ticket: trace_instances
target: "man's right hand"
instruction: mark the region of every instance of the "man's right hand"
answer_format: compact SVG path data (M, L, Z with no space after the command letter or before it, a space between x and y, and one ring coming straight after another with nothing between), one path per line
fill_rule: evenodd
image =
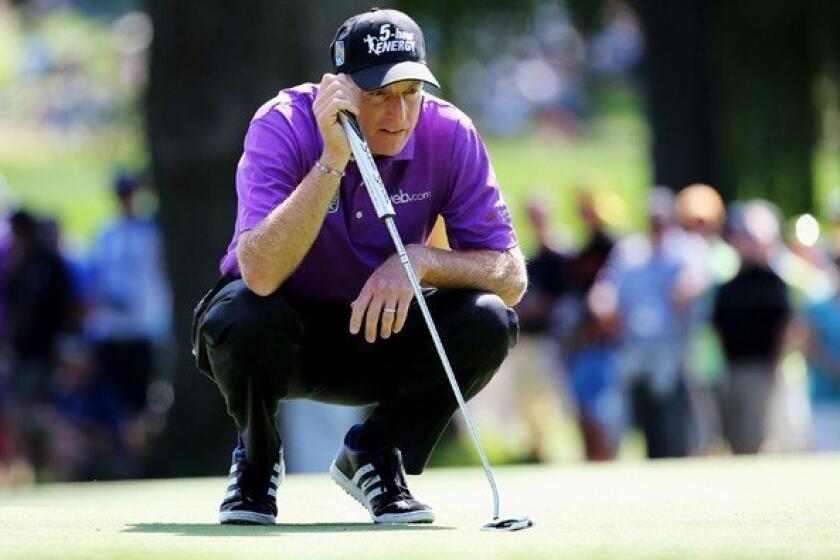
M319 91L313 104L313 112L324 142L323 152L321 161L324 165L343 170L350 158L351 150L344 131L338 118L339 111L345 110L355 115L359 113L358 105L360 98L361 91L348 76L344 75L325 74L320 82Z

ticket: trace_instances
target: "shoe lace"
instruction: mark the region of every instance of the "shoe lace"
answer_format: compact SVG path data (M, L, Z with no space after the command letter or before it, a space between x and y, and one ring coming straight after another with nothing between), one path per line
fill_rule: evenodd
M235 464L236 468L235 472L237 487L237 495L242 499L253 501L258 500L263 491L262 485L255 480L256 473L248 466L245 450L242 447L241 452L238 448L235 454Z
M397 499L411 499L413 498L407 486L403 468L398 452L394 449L385 449L374 456L371 461L381 479L380 484L384 493Z
M246 473L247 465L246 456L244 450L237 449L234 454L234 461L235 469L234 474L236 482L236 491L239 496L244 498L245 496L244 480Z

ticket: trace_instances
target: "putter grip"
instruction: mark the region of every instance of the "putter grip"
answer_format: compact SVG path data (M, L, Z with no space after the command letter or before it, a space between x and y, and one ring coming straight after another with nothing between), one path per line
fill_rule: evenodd
M354 157L378 217L383 220L387 217L395 217L395 212L391 202L366 141L354 115L341 111L338 116L347 137Z

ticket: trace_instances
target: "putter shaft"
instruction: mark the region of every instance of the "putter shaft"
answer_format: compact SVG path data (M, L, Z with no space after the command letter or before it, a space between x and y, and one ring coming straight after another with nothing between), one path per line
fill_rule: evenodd
M385 224L391 236L404 269L414 291L415 297L420 308L463 417L480 457L481 462L492 491L493 499L493 522L499 519L499 494L493 473L461 392L427 305L414 269L407 254L393 219L395 213L371 153L354 115L341 111L338 116L347 137L352 152L378 216Z
M427 305L414 269L406 252L392 217L388 216L384 221L396 247L399 257L414 291L415 297L420 308L456 399L465 422L471 434L493 494L493 521L497 520L499 516L499 496L497 486L490 465L471 418L465 401L461 392Z

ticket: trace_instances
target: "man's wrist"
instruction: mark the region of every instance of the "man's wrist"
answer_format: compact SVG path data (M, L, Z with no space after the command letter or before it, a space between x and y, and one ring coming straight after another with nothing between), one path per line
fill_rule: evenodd
M430 249L422 244L411 244L406 247L406 251L418 277L418 281L423 281L429 269L430 264L429 260L430 254Z
M319 160L314 164L315 169L321 173L339 178L343 178L344 174L343 170L341 170L328 166L324 164Z
M325 150L322 154L318 161L325 166L339 171L343 173L349 161L349 155L339 155L329 151Z

